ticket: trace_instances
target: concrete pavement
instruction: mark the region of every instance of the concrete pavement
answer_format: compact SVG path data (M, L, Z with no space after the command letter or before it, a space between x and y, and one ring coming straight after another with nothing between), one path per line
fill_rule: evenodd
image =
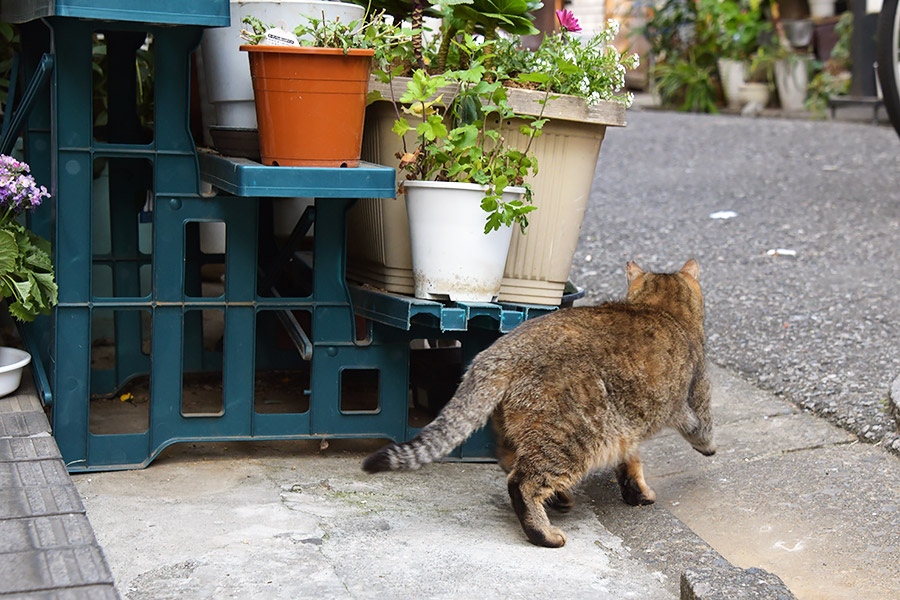
M646 444L643 454L648 482L659 494L656 506L634 508L624 504L608 471L591 476L579 490L575 511L550 516L568 535L568 545L557 551L528 545L509 506L503 473L493 464L435 464L416 472L370 476L359 471L359 462L378 442L331 442L324 451L315 443L186 444L168 451L146 470L75 475L75 480L121 593L128 598L301 597L370 598L510 598L553 594L570 598L711 598L729 584L735 586L725 597L790 598L777 581L766 588L764 573L744 570L760 567L780 577L800 599L889 598L900 582L900 460L758 388L722 368L712 367L713 397L719 452L710 459L693 452L676 433L664 434ZM701 594L681 596L682 575L686 570ZM750 576L755 582L743 588L735 581Z

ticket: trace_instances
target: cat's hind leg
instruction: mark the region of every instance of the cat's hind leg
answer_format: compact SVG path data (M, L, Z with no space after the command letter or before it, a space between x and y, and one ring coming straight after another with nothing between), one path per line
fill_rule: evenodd
M634 506L651 504L656 501L656 493L649 487L644 479L641 460L637 448L635 448L624 456L622 461L615 470L616 477L624 500L627 504Z
M562 490L556 492L547 502L547 506L551 507L559 512L564 513L571 511L574 506L574 497L572 493L568 491Z
M536 477L524 477L518 470L513 470L508 477L508 489L514 510L528 539L536 545L547 547L562 547L566 542L566 537L564 533L551 525L544 506L544 502L555 494L554 490Z

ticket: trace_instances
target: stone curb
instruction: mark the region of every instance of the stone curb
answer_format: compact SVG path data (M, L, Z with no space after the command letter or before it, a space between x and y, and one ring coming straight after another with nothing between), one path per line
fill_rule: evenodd
M710 566L688 569L681 575L681 591L680 600L797 600L794 595L778 576L758 568L742 569L732 566Z

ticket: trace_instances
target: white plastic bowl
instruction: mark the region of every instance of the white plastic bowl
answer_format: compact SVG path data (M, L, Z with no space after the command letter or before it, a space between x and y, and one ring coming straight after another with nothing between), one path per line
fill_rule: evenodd
M0 397L6 396L14 391L19 387L23 369L31 362L31 356L29 353L19 349L8 347L0 347Z

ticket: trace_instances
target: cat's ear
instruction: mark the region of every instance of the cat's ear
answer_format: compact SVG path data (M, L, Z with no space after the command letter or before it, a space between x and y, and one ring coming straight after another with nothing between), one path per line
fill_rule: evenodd
M681 272L689 275L696 280L699 281L699 265L697 261L692 258L687 261L682 268Z
M629 261L626 265L626 273L627 281L629 285L638 277L645 272L633 261Z

